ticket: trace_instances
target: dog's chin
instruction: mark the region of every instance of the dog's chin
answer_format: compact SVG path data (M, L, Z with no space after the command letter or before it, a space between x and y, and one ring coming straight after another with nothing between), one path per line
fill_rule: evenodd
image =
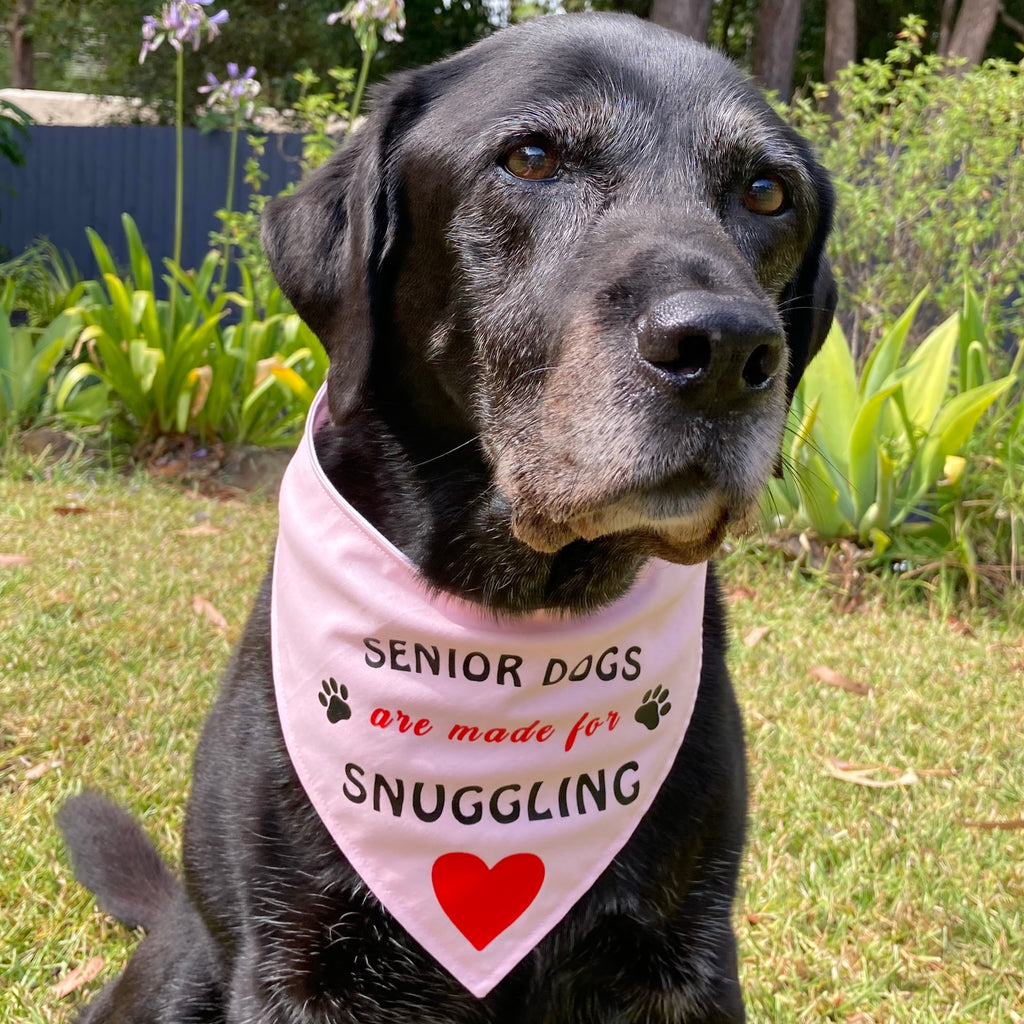
M565 517L557 517L548 511L512 506L511 530L516 538L540 553L553 554L575 541L591 541L611 537L621 538L624 544L649 556L683 564L695 564L707 560L715 554L728 534L742 536L755 530L758 516L756 500L739 505L727 503L716 491L677 502L668 501L662 493L631 494L595 508Z

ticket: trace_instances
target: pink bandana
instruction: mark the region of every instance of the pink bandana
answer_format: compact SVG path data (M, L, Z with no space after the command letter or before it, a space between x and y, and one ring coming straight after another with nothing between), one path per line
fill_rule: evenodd
M681 747L699 683L705 567L651 562L625 597L586 619L542 612L499 621L471 602L429 591L407 558L350 507L328 482L314 454L313 433L327 415L322 391L310 412L305 435L282 484L272 603L273 663L278 710L290 757L312 804L339 846L372 892L430 954L476 996L484 996L559 922L623 847L655 797Z

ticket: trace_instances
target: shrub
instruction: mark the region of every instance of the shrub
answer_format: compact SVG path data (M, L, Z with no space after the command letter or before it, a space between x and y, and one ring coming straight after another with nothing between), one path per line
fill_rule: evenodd
M74 305L82 291L81 277L73 261L66 258L48 239L39 239L25 251L0 266L0 302L10 317L19 316L33 326L44 327L57 317L66 307Z
M33 424L42 416L53 411L54 376L57 366L74 343L81 327L81 318L77 314L65 312L56 317L45 329L26 325L12 326L10 322L11 307L0 304L0 440L4 440L14 431Z
M1011 374L992 380L989 368L992 357L980 320L980 306L969 288L962 312L939 324L904 361L908 333L925 296L922 292L876 345L859 376L843 330L837 324L798 386L791 409L783 479L771 481L764 506L771 525L801 530L809 529L824 541L848 538L872 550L877 560L910 562L916 565L928 560L952 561L972 573L977 563L976 545L969 529L967 461L962 454L978 422L996 402L996 423L1010 406L1002 403L1020 374L1020 355ZM1017 433L1022 418L1013 405Z
M833 87L840 115L832 120L814 103L829 91L819 86L814 97L795 103L790 113L795 124L812 139L837 182L837 227L831 251L842 294L842 314L855 357L860 359L899 313L899 302L930 285L931 291L915 327L917 341L958 301L964 279L984 298L984 320L999 338L1024 335L1024 217L1024 85L1018 64L993 60L969 70L922 51L923 21L910 17L884 61L869 60L841 71Z
M166 259L168 300L156 299L152 266L131 217L122 216L130 254L131 274L119 275L105 243L92 231L88 234L103 280L86 282L79 305L73 310L84 322L74 353L79 361L65 374L56 394L56 409L78 425L102 426L143 446L162 435L190 432L203 440L281 444L294 441L316 388L325 375L327 359L319 343L294 312L288 310L279 292L268 299L269 315L256 317L251 280L245 276L247 295L220 291L214 281L222 254L211 251L196 272L187 273ZM233 311L239 318L235 324L225 322Z

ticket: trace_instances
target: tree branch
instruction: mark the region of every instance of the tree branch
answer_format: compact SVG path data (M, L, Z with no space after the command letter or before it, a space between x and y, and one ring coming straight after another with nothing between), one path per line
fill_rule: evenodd
M1006 11L1004 7L999 13L999 17L1003 24L1020 36L1024 37L1024 24L1011 16Z

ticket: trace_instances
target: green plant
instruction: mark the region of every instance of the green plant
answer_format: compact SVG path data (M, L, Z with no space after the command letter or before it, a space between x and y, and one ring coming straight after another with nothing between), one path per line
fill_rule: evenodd
M967 69L921 51L926 29L920 18L909 18L884 61L868 60L842 70L829 88L820 86L790 109L791 120L813 141L824 164L832 171L837 189L836 229L830 251L841 289L843 318L858 362L899 313L899 301L930 285L931 291L910 339L918 340L959 302L960 281L966 280L984 298L983 315L989 329L1011 339L1024 333L1024 298L1019 287L1024 268L1024 90L1020 65L998 60ZM831 118L817 103L832 93L840 114Z
M223 9L211 16L203 9L214 0L170 0L162 5L159 17L144 15L142 32L143 42L139 56L139 64L143 63L148 53L155 52L165 40L176 52L176 91L175 114L176 154L173 263L180 266L183 226L184 174L183 156L184 152L183 130L184 126L184 46L189 43L194 51L198 50L203 32L208 43L219 34L219 26L228 20L228 13ZM172 288L170 299L171 309L170 320L174 321L176 293Z
M329 26L342 21L352 29L363 57L358 76L352 68L334 67L327 71L327 81L309 67L291 76L299 87L299 95L293 105L293 115L302 134L302 149L299 165L303 176L323 164L355 126L372 60L382 39L393 44L401 40L405 25L404 0L353 0L344 9L327 16ZM260 242L260 217L270 197L261 192L266 176L259 165L267 139L250 133L247 140L251 151L245 165L245 181L249 188L248 210L234 211L232 186L237 150L237 137L243 118L250 119L258 90L252 66L242 75L237 65L228 64L228 77L221 83L211 74L201 91L210 93L208 106L230 116L231 152L229 159L229 186L224 208L217 213L221 226L210 233L210 246L224 252L219 285L223 289L231 260L250 271L256 308L268 309L268 299L275 287Z
M301 169L304 175L322 165L337 148L342 127L347 129L355 116L349 99L353 93L355 74L352 69L336 67L328 70L328 77L334 85L325 86L320 76L309 68L293 76L300 86L300 95L294 106L302 131Z
M54 378L57 366L72 346L81 328L81 316L73 312L62 313L45 328L10 325L10 307L0 306L0 437L38 419L44 412L52 411Z
M0 266L0 304L11 313L23 314L30 325L44 326L60 315L64 309L75 304L82 293L81 277L73 261L66 257L48 239L39 239L23 252Z
M251 273L242 266L242 294L233 293L229 296L239 315L239 320L220 329L199 426L207 434L222 440L267 445L285 445L293 443L302 430L306 412L327 370L327 356L318 340L289 305L276 285L259 305ZM203 310L208 309L200 281L181 277L181 282Z
M221 118L228 116L230 128L230 144L225 205L217 215L226 226L234 213L234 191L239 133L243 120L251 122L261 87L255 76L255 66L249 66L243 73L235 62L227 62L227 76L222 83L211 73L207 75L207 84L198 90L207 93L207 109ZM224 290L232 255L231 238L224 234L223 239L225 245L218 284L219 289Z
M90 228L87 234L104 282L88 281L78 310L85 324L75 351L88 357L68 371L57 394L58 409L67 413L69 399L79 385L93 377L118 400L124 412L123 425L138 432L141 442L162 434L184 431L201 406L204 381L209 377L208 353L225 300L206 316L193 305L173 302L180 288L170 282L171 299L166 302L155 299L152 267L133 220L125 214L122 219L129 247L132 278L121 280L106 244ZM196 275L208 288L220 256L214 253L207 256Z
M221 250L225 255L225 267L229 256L239 269L243 268L248 272L252 281L257 309L264 309L276 286L260 241L261 217L265 207L272 197L261 191L268 176L262 168L260 161L265 151L266 136L251 134L246 136L249 153L244 165L244 181L249 190L248 207L243 210L235 210L228 206L218 211L216 216L221 223L220 228L210 231L209 248Z
M233 210L230 201L216 214L222 225L208 236L211 248L221 249L226 255L222 274L226 273L228 257L232 256L237 267L249 271L256 309L266 309L276 288L260 240L261 215L272 197L263 193L262 188L267 176L259 163L266 146L266 136L249 134L246 139L250 151L244 167L244 180L249 190L248 209ZM300 169L303 176L321 165L337 148L342 126L350 123L353 107L350 101L355 75L353 69L333 68L327 73L333 85L322 89L320 76L308 69L294 76L302 91L294 106L295 114L302 131L302 147Z
M962 503L964 529L974 540L980 564L1000 567L1008 581L1018 585L1024 583L1024 404L1020 399L1024 391L1024 339L1016 339L1010 375L1016 379L1016 386L1002 392L966 447L969 464L977 470L969 499ZM985 364L980 345L975 343L969 358L972 365L961 367L961 374L977 372L972 367ZM977 326L981 318L973 295L968 291L964 316Z
M921 292L875 347L858 376L846 337L837 324L799 384L790 414L785 476L769 485L765 508L775 525L812 530L822 539L852 538L879 556L906 552L908 539L927 543L933 552L955 553L960 563L970 568L975 561L970 538L962 527L965 462L961 452L979 419L1014 383L1015 373L992 380L976 298L968 288L963 311L943 322L903 361L908 333L925 296Z
M128 279L119 275L106 244L91 230L88 235L103 280L87 282L77 311L84 324L74 352L80 361L65 374L56 394L57 410L80 425L107 420L112 431L145 444L162 435L188 432L204 440L245 441L264 444L286 444L297 436L310 401L326 370L326 357L318 342L294 313L286 309L279 291L269 297L269 314L258 317L251 279L245 275L246 294L222 292L214 280L222 255L212 250L195 272L185 272L171 260L166 260L168 300L156 299L152 266L132 218L122 215L132 271ZM232 314L241 317L237 323L227 324Z
M400 42L406 25L404 0L353 0L342 10L328 15L327 22L332 25L340 21L350 24L363 57L349 112L346 135L351 134L359 111L371 63L381 38L388 42Z
M32 122L31 116L19 107L7 100L0 99L0 156L16 165L24 165L24 154L20 145L28 139L28 127Z

